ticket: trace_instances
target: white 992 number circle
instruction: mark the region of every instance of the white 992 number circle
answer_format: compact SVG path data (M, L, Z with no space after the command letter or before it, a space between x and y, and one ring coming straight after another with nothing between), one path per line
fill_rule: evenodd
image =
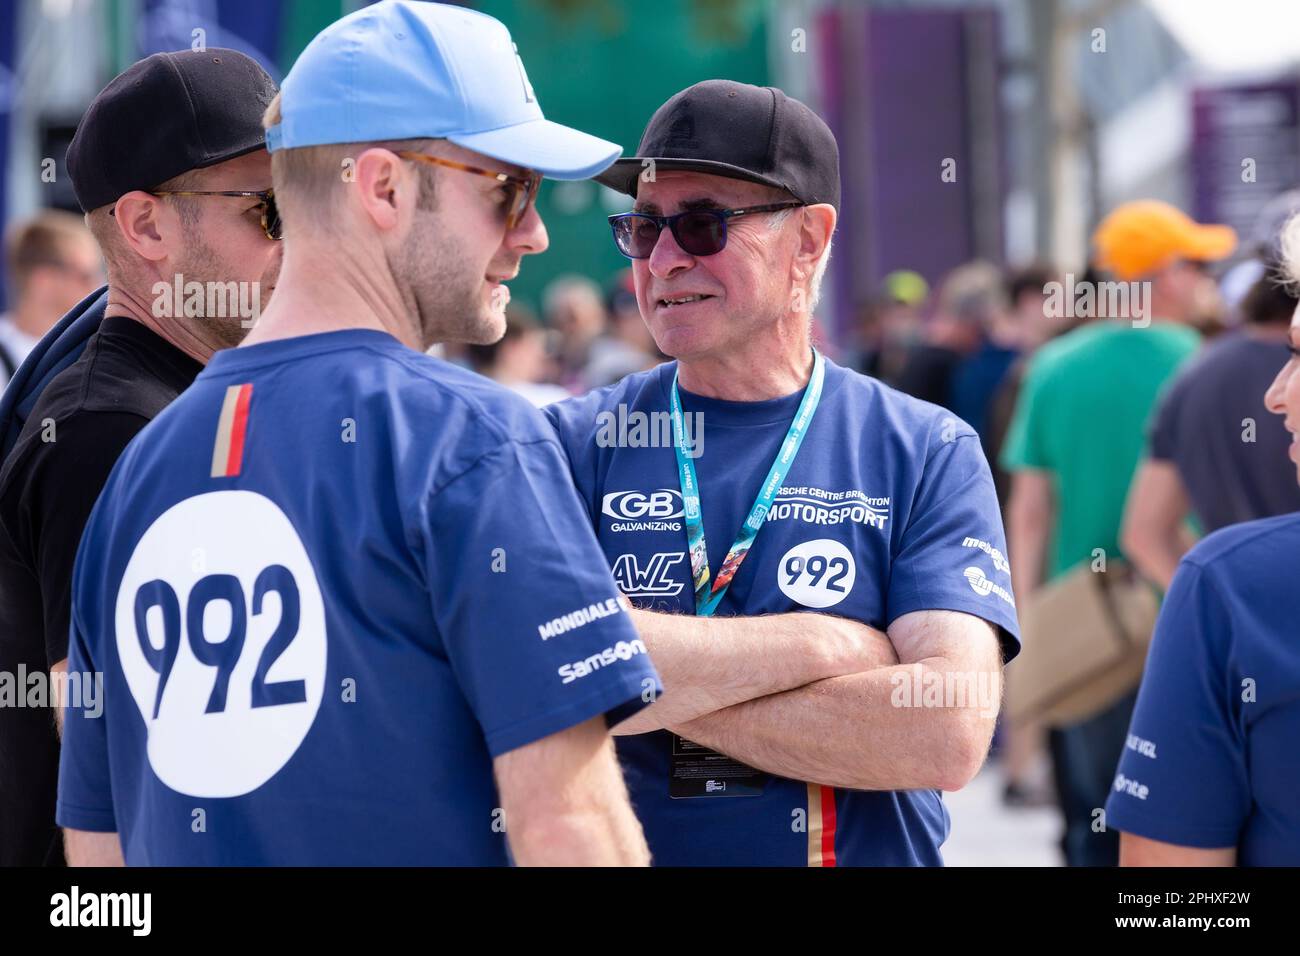
M803 606L822 609L833 606L844 600L852 589L855 581L856 569L852 554L844 544L833 539L817 539L802 543L788 550L780 560L777 570L778 587L787 597Z
M262 786L288 762L307 735L321 703L326 670L327 643L323 600L313 567L300 538L282 510L267 497L248 491L216 491L183 500L159 516L137 543L119 585L115 614L116 647L126 681L147 727L149 764L162 782L177 792L200 797L233 797Z

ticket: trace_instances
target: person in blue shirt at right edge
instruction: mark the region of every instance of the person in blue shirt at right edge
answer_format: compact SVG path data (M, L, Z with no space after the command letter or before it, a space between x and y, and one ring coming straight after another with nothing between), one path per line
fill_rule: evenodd
M595 178L635 199L634 211L610 217L616 245L631 260L638 304L659 349L676 360L544 410L553 422L617 584L637 607L631 615L664 683L665 696L613 728L630 795L657 865L939 865L950 823L939 792L964 787L984 762L1000 703L1002 666L1020 647L1004 535L991 474L974 430L950 413L834 364L811 346L812 315L838 215L840 183L836 138L814 111L776 89L710 79L673 96L651 117L635 157L624 157Z
M1296 740L1300 738L1300 596L1293 579L1300 562L1300 512L1226 526L1203 539L1182 558L1162 606L1130 728L1106 807L1107 824L1121 831L1121 866L1300 866L1300 760L1296 760ZM1292 438L1287 454L1300 470L1300 308L1290 325L1289 358L1265 393L1265 408L1281 417ZM1290 222L1283 242L1285 269L1293 283L1300 280L1300 216Z

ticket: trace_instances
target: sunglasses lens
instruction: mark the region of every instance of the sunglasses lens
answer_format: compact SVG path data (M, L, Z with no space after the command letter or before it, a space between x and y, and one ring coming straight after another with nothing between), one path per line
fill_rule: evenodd
M506 226L508 230L513 229L518 222L526 202L526 193L514 183L507 183L504 187L506 194L504 205Z
M268 237L274 240L280 240L283 235L283 227L280 215L275 201L272 196L267 202L265 210L265 229Z
M683 251L693 256L709 256L720 252L725 245L725 220L721 217L705 211L687 213L677 220L674 230L674 235Z
M505 205L507 229L514 229L523 218L531 202L536 196L540 178L529 180L528 185L522 185L512 182L506 184L505 188L507 192Z
M623 254L631 258L644 259L650 256L657 242L661 227L655 220L645 216L632 214L617 219L614 224L614 232L616 243Z

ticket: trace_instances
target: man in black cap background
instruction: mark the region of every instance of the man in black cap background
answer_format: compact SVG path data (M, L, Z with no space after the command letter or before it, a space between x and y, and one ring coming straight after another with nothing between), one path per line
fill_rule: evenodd
M66 664L73 565L83 527L114 464L129 441L191 382L215 351L238 343L273 289L280 262L280 243L261 117L276 91L273 81L255 61L233 50L212 49L150 55L118 76L92 101L69 147L67 161L75 192L108 267L106 317L78 360L54 378L41 394L0 474L0 671L18 679L15 699L5 701L0 687L0 865L60 864L64 858L54 817L59 745L50 701ZM97 691L93 676L66 683L86 699Z
M638 305L658 347L675 361L548 409L617 582L637 606L634 621L662 676L666 696L615 729L627 784L657 865L938 865L949 822L938 791L964 787L984 761L1000 702L1002 665L1020 646L1001 521L991 477L975 431L949 413L833 364L811 346L812 315L837 219L840 187L835 137L816 113L777 90L713 79L673 96L648 123L637 156L621 159L597 180L636 198L633 212L610 217L615 241L632 263ZM672 421L670 441L655 422Z

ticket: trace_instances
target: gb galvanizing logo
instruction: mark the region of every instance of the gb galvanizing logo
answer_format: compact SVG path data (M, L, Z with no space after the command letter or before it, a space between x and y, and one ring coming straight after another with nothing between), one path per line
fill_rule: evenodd
M559 667L557 672L562 678L562 683L567 684L618 662L628 660L635 656L647 653L646 647L638 637L630 641L620 641L611 647L606 648L584 659L565 664Z
M611 492L605 495L602 502L602 513L612 519L610 530L614 532L639 531L667 531L680 533L683 529L679 520L683 515L681 491L669 488L662 488L650 492L632 491Z

